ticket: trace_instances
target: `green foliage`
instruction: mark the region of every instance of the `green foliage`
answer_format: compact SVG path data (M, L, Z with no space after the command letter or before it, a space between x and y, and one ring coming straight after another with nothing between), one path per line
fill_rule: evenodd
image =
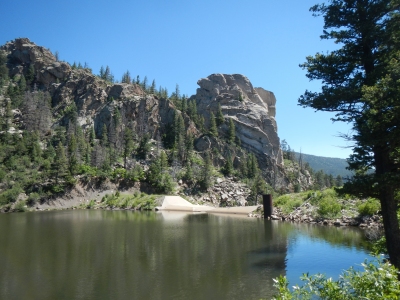
M40 199L40 195L38 193L32 192L34 193L30 193L28 198L27 201L27 205L32 206L34 206Z
M19 184L15 184L12 188L2 192L0 195L0 205L4 205L16 201L19 194L23 191Z
M217 126L219 126L223 124L225 120L223 115L220 103L218 103L218 108L216 116L216 122Z
M280 196L274 200L274 206L280 207L282 211L282 212L286 214L291 212L298 207L299 207L305 202L299 197L295 197L291 195L283 195L281 196Z
M209 153L206 153L205 155L204 162L204 166L203 166L199 181L200 187L205 190L212 186L212 176L211 176L213 169L212 162Z
M332 218L340 216L341 209L341 205L332 197L324 197L319 203L317 211L318 215L322 217L328 218Z
M141 138L137 152L137 156L141 159L146 159L146 158L151 146L149 142L150 138L148 134L146 134Z
M236 132L235 127L235 125L232 118L230 118L229 121L228 138L229 143L233 144L235 141L236 135L235 130Z
M227 176L231 176L232 175L234 171L233 162L232 158L230 154L228 154L226 158L225 164L221 170L223 174Z
M27 210L27 209L25 201L21 201L23 200L16 202L13 209L16 212L26 212Z
M212 111L210 115L209 133L209 134L216 137L218 136L218 132L216 122L215 117L213 113Z
M339 279L335 281L321 274L313 275L305 274L300 278L304 282L304 286L294 286L292 292L289 288L289 283L285 276L274 279L274 285L278 293L273 299L277 300L300 299L321 299L348 300L369 299L373 300L388 299L400 299L400 281L397 280L398 272L396 268L388 263L384 263L380 260L369 262L366 261L360 265L365 269L362 272L351 268L343 272Z
M362 203L358 205L357 209L359 214L362 216L370 216L376 214L380 209L380 201L374 198L369 198L367 201Z
M357 1L356 5L351 5L349 1L339 0L311 7L311 11L316 15L322 15L325 21L324 32L321 38L333 40L341 48L327 53L318 53L314 56L309 56L301 67L307 70L307 77L312 80L317 80L323 84L318 92L307 91L299 98L299 105L322 111L336 112L333 120L353 123L353 133L347 137L353 141L353 153L349 159L349 168L355 171L355 176L342 187L345 192L361 197L376 197L382 202L382 215L385 225L389 256L394 265L400 268L400 230L396 213L397 201L394 196L400 189L400 170L397 165L400 158L400 123L400 111L398 103L400 95L400 37L400 7L398 1L387 0L375 1L369 0Z
M155 195L148 195L144 193L140 193L136 192L132 195L133 194L124 194L117 192L117 193L103 196L102 202L109 207L114 207L127 209L146 210L152 210L155 208L156 204L155 200L157 196Z
M147 179L149 183L156 188L159 193L163 193L170 194L174 189L175 185L171 176L168 172L168 160L165 152L161 152L160 156L155 159L151 164L147 173Z

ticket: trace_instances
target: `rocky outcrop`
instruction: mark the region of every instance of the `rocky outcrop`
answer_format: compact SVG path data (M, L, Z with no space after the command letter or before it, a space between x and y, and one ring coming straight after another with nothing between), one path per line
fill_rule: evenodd
M9 58L7 66L9 68L11 76L19 75L23 73L27 73L29 67L34 66L35 75L38 81L47 87L52 83L58 81L63 80L69 76L71 72L71 68L68 63L57 61L54 55L47 49L33 43L27 38L21 38L14 41L6 43L6 44L0 48L7 53Z
M215 184L204 193L199 195L192 196L190 200L195 203L226 207L237 206L244 206L248 205L249 197L251 193L250 189L243 183L234 178L217 178ZM187 196L192 195L192 191L187 187L183 185L181 187L183 191L183 196Z
M240 139L242 147L256 154L260 163L260 167L268 173L273 171L272 169L283 165L283 161L282 152L280 148L280 141L277 132L277 126L275 118L275 106L276 100L274 94L261 88L254 88L248 78L242 75L238 74L229 75L225 74L213 74L198 81L199 87L196 94L190 98L196 100L198 112L202 114L208 124L211 111L216 115L219 104L226 121L231 118L235 125L237 138ZM228 121L219 128L220 135L224 135L228 130ZM200 146L204 148L204 142Z
M76 105L77 122L84 130L94 127L97 137L101 136L103 127L105 124L110 133L121 134L126 126L130 126L139 138L146 133L155 139L162 136L173 121L175 107L171 101L146 93L138 84L111 83L99 78L88 69L82 68L72 68L68 63L60 61L47 49L36 45L26 38L21 38L3 45L0 49L6 52L8 59L7 65L11 77L17 78L22 75L33 78L27 83L40 89L49 91L52 101L51 109L53 124L51 129L55 129L58 125L68 125L71 117L67 112ZM236 128L236 135L243 149L236 147L235 151L224 139L216 139L206 134L202 135L186 114L184 118L186 127L195 137L195 149L201 152L213 150L212 157L215 164L221 167L229 153L233 156L235 166L239 165L240 160L244 155L244 149L256 155L265 178L276 188L288 187L288 181L283 169L283 161L275 116L276 111L275 107L276 101L274 94L261 88L254 88L249 79L242 75L213 74L198 81L199 88L191 99L196 101L198 113L204 116L206 125L208 127L210 112L216 114L220 104L225 121L218 129L220 138L228 134L229 120L233 120ZM118 116L120 123L115 123Z
M174 106L167 99L159 99L153 95L147 95L138 84L117 83L112 84L103 80L96 76L88 69L72 69L68 63L57 61L55 57L48 49L36 45L26 38L21 38L8 43L0 48L7 53L8 59L7 65L10 71L10 76L27 76L29 67L34 66L34 83L40 88L46 89L50 92L52 99L53 115L57 121L53 127L59 124L66 125L69 117L64 115L66 109L74 102L77 108L77 114L78 124L85 129L93 126L98 137L100 136L104 123L109 131L115 126L114 119L118 109L122 119L121 126L115 129L117 133L122 131L124 127L128 125L135 131L138 137L148 132L155 139L159 129L172 122Z

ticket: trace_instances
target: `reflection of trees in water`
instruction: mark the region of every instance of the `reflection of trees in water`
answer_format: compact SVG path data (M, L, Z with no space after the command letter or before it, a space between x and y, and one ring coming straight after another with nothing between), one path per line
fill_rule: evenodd
M288 235L297 228L293 224L245 218L222 217L204 214L183 215L166 219L160 214L148 212L86 210L12 215L0 219L0 228L7 228L6 234L0 235L0 285L7 288L0 289L0 298L32 298L55 299L62 294L64 298L107 299L113 298L136 299L257 299L263 297L269 298L272 293L272 278L285 273ZM320 230L305 228L314 236L318 236Z
M299 231L303 234L313 239L321 240L326 242L333 246L342 246L353 247L358 250L371 250L371 244L366 240L364 230L354 227L341 227L325 226L306 224L298 224L292 223L294 227L293 229L297 229ZM295 235L298 233L294 233Z

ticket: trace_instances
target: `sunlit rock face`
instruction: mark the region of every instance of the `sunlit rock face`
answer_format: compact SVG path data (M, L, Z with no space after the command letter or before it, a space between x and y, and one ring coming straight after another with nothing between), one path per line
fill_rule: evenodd
M210 113L212 112L216 115L219 104L226 121L226 122L218 128L221 135L226 134L228 126L227 120L232 119L236 127L236 135L241 141L242 146L257 155L262 164L260 168L270 170L276 166L281 166L283 162L282 152L280 148L280 141L277 132L277 126L275 118L275 106L276 100L274 94L261 88L254 88L248 78L239 74L227 75L229 74L212 74L206 78L202 78L198 82L199 87L196 93L191 99L195 99L199 113L203 115L207 124L209 120Z

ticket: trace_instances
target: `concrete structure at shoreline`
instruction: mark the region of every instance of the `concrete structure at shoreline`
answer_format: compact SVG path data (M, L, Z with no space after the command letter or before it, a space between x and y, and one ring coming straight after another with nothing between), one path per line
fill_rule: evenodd
M257 210L258 206L249 206L227 207L214 207L203 205L195 205L182 198L179 196L164 196L162 206L156 208L156 210L181 211L193 212L214 213L240 214L248 214L256 210Z

